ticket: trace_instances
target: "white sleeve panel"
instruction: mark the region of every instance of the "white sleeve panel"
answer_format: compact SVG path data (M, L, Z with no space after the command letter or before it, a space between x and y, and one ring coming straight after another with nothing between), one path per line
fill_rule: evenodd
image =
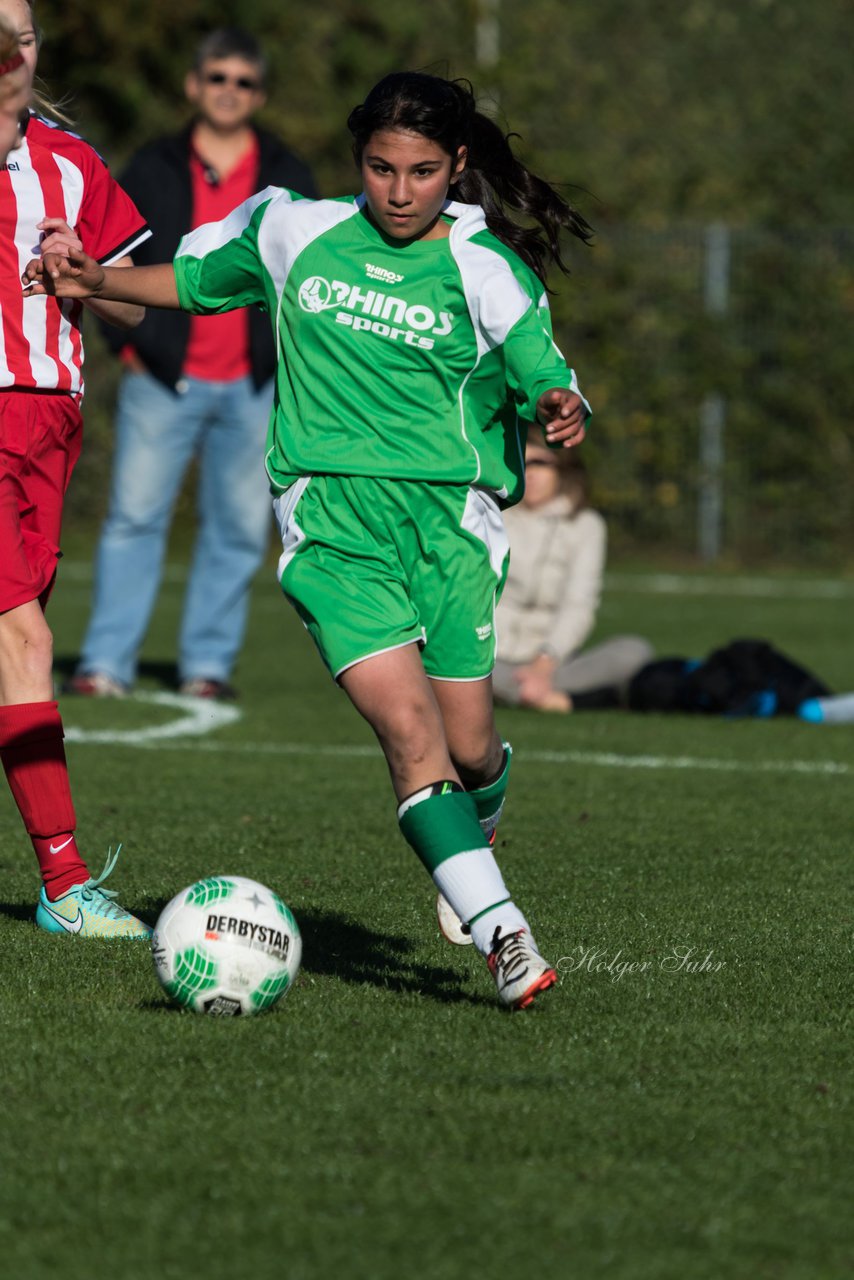
M306 200L292 201L276 199L267 211L260 228L258 245L261 258L280 299L294 263L299 255L311 242L356 214L361 206L362 200Z
M278 187L268 187L255 194L232 210L225 218L219 221L207 223L190 232L181 239L175 257L191 257L200 259L240 237L250 223L255 212L260 205L284 197L291 198Z
M475 243L462 234L455 237L454 230L465 230L462 219L451 232L452 250L460 271L465 295L475 334L479 359L488 351L502 345L510 331L535 304L519 283L509 265L502 257L486 247Z

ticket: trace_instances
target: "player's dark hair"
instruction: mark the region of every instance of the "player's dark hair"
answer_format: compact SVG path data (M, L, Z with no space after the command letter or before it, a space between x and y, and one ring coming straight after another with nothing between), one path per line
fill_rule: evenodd
M464 145L468 152L466 168L449 189L450 198L483 206L489 229L520 256L543 281L550 263L569 273L560 249L560 235L564 229L588 244L594 234L588 222L548 182L531 172L512 152L510 139L495 122L477 110L472 85L466 80L449 80L418 72L400 72L385 76L347 117L356 161L360 165L364 148L373 133L382 129L401 129L417 133L438 143L453 159ZM520 225L508 211L523 217L536 225Z
M220 60L232 57L236 57L257 66L262 83L266 80L268 64L267 59L257 39L246 30L236 27L222 27L211 32L201 40L194 53L193 70L198 74L205 63L211 60Z

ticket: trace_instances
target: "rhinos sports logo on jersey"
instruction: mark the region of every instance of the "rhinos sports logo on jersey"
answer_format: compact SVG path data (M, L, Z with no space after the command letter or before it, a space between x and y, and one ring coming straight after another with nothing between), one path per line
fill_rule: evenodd
M367 289L338 280L329 281L322 277L312 276L303 281L298 290L299 306L307 313L316 314L333 309L337 310L336 322L357 331L367 331L392 341L400 341L423 350L433 349L436 339L450 334L453 327L452 313L442 311L437 314L430 306L409 303L405 300L377 289Z
M404 276L388 269L376 266L370 263L366 263L365 266L366 273L369 278L381 281L388 284L395 284L400 283L404 280Z
M335 304L331 301L331 288L329 282L321 277L313 276L304 281L299 290L298 300L301 308L310 313L318 313Z

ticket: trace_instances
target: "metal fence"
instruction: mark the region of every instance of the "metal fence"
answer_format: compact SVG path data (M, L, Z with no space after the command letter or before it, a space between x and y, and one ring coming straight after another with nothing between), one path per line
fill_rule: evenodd
M608 515L616 548L677 554L706 561L824 563L854 560L854 362L851 345L854 298L854 235L850 232L773 232L712 226L649 230L618 228L605 231L592 255L580 258L571 283L554 305L559 336L582 374L597 412L585 451L592 470L595 498Z

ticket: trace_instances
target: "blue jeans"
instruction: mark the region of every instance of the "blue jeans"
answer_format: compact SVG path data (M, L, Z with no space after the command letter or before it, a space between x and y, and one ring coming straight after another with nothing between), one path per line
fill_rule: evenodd
M117 405L116 440L109 508L96 555L93 611L82 648L79 671L100 671L131 685L159 587L169 525L182 480L194 455L199 457L198 530L183 611L177 666L181 680L202 677L225 680L229 677L243 638L247 618L249 586L269 544L272 505L264 463L266 429L272 398L272 383L257 393L250 379L221 383L185 379L178 395L144 372L124 375Z

